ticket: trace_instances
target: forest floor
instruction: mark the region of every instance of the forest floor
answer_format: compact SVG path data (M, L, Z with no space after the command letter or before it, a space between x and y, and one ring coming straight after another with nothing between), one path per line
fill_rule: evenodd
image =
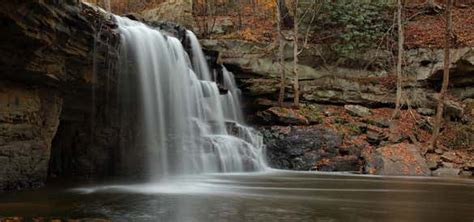
M413 18L405 24L406 35L405 33L406 39L405 46L408 48L443 48L445 44L445 21L444 14L419 14L424 10L418 7L411 8L408 8L406 15L409 18ZM453 33L452 33L454 41L453 43L455 48L464 47L470 47L474 46L474 7L455 7L452 13L453 17Z

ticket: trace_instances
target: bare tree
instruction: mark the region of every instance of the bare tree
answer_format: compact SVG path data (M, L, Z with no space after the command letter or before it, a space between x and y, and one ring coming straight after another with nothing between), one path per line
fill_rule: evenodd
M294 48L293 54L294 58L293 63L294 85L294 105L295 107L299 107L299 101L300 93L299 84L298 63L298 42L299 30L298 12L299 0L295 0L293 19L294 23L294 33L293 40L294 44L293 48Z
M280 107L283 107L284 103L285 92L286 82L286 75L284 61L284 38L282 32L282 19L281 8L282 0L276 0L277 2L277 30L279 45L279 53L278 53L280 69L280 88L278 102Z
M440 128L442 124L444 109L445 98L447 93L449 83L450 61L451 32L452 28L452 17L451 12L452 4L452 0L447 0L447 5L445 14L446 18L446 30L445 37L446 39L444 53L444 67L443 80L441 90L439 96L436 115L435 120L433 134L429 144L429 149L432 150L437 146L437 142L440 132Z
M398 8L397 12L398 32L398 57L396 71L397 75L397 79L396 106L394 112L392 116L392 119L397 118L400 112L401 107L402 93L402 69L403 59L404 47L403 49L404 41L403 18L402 19L403 11L403 5L402 0L398 0L397 2Z

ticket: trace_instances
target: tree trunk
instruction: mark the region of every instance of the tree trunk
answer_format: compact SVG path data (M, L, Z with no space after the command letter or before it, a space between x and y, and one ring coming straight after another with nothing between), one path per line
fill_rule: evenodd
M282 23L281 10L280 12L281 7L280 6L281 0L277 0L277 27L279 46L279 54L278 52L281 76L280 89L278 101L280 107L283 107L284 103L285 92L286 82L286 78L284 62L284 55L283 57L284 49L284 40L282 34L282 29L281 27Z
M394 112L392 116L392 119L397 118L399 115L401 107L402 93L402 73L403 55L404 51L403 47L404 43L404 34L402 18L403 11L403 7L402 0L398 0L398 10L397 14L398 28L398 57L396 71L397 75L397 79L396 106Z
M437 107L437 111L435 119L433 134L429 145L429 149L432 150L437 146L437 142L440 132L440 128L442 123L444 110L444 104L449 84L450 54L452 21L451 10L452 4L452 0L447 0L446 17L446 29L445 38L446 38L444 54L444 69L442 86Z
M239 22L238 26L238 30L241 30L243 25L242 17L243 9L243 8L241 0L239 0L237 1L238 7L238 22Z
M295 0L294 15L293 13L294 19L293 17L294 29L294 59L293 63L294 83L294 105L295 107L299 107L299 102L300 92L299 85L298 66L297 68L298 60L298 36L299 32L298 27L299 27L298 14L298 10L299 0Z
M292 18L291 17L287 6L286 5L285 0L277 0L277 5L279 12L281 24L285 27L289 29L292 28L293 22Z

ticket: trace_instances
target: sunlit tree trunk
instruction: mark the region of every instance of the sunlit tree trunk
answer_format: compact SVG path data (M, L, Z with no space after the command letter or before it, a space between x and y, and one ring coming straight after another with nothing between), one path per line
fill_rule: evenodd
M436 117L435 118L434 128L432 137L430 141L430 145L429 147L431 150L437 147L437 141L440 133L440 129L442 124L444 109L445 98L447 93L449 83L450 55L451 37L452 21L451 10L452 4L452 0L447 0L447 6L445 14L446 14L446 30L445 37L446 39L444 53L444 69L442 86L438 101Z
M402 18L403 11L403 7L402 0L398 0L398 10L397 14L398 28L398 57L396 70L397 76L397 80L396 105L392 118L397 118L400 112L401 107L402 93L402 73L403 55L404 51L403 47L404 43L404 34Z

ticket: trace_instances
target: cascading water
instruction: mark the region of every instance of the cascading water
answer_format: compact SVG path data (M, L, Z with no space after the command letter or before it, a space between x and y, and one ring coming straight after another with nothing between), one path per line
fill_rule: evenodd
M242 115L239 103L239 91L231 73L224 69L223 75L224 87L228 89L227 94L221 95L217 84L211 81L212 77L201 48L197 39L193 33L188 30L187 35L191 43L192 57L190 58L178 39L164 35L159 31L151 28L144 24L126 18L116 17L122 37L121 63L127 66L126 70L132 70L121 75L136 75L140 98L141 110L143 117L143 137L147 151L150 175L156 179L160 179L175 175L218 172L237 172L262 170L265 166L262 153L263 147L262 138L252 129L242 124Z

